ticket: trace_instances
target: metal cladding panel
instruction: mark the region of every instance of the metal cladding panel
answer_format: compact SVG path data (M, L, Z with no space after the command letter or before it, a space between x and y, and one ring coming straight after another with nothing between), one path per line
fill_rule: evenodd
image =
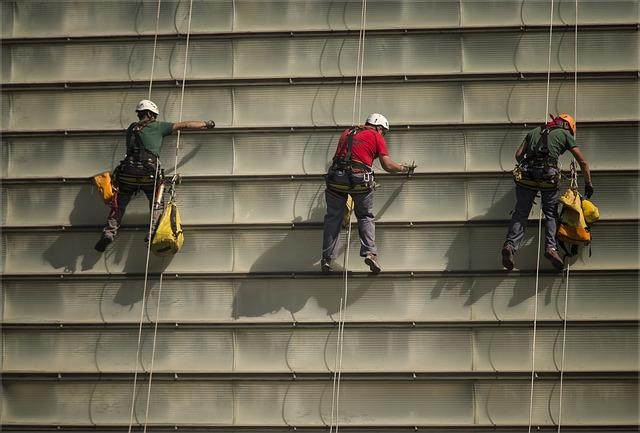
M556 2L553 7L553 11L550 10L550 3L542 0L526 0L521 2L510 0L460 0L462 26L548 25L550 20L551 12L553 12L553 25L570 25L575 24L575 2ZM579 3L578 22L582 24L611 24L624 22L632 16L638 16L638 3L634 0L614 0L612 1L588 1Z
M425 425L460 425L477 426L526 425L529 417L529 390L526 381L458 381L378 382L346 381L340 386L340 426L365 426L388 425L406 426ZM201 381L197 382L156 382L151 395L148 422L152 425L310 426L326 426L331 422L331 381L307 382ZM51 384L5 381L3 400L3 424L39 425L48 424L115 426L128 424L131 398L131 384L123 382L60 382ZM638 384L612 380L592 381L564 380L563 423L571 425L613 426L634 424L637 420ZM558 382L536 383L532 423L536 425L555 425L558 409ZM134 424L140 424L145 420L146 386L141 386L136 399Z
M153 373L323 373L337 370L336 355L337 329L245 330L175 330L159 329L156 342L150 329L143 331L139 362L136 367L138 329L132 327L126 330L16 330L4 331L3 372L8 373L125 373L137 370L150 372L153 358ZM452 328L424 329L345 329L343 356L341 368L344 373L427 372L525 372L531 370L533 333L531 329L501 327L472 329ZM578 371L635 371L638 361L637 328L600 327L596 328L571 328L567 330L565 358L562 365L562 328L557 329L539 328L536 337L536 371Z
M163 258L151 257L149 272L297 272L318 270L322 238L320 229L278 229L194 230L185 231L185 243L179 255ZM486 227L469 225L461 227L378 227L377 241L384 268L389 271L439 271L502 270L499 254L505 234L505 227ZM144 272L145 255L144 230L122 232L107 254L100 255L92 248L98 237L96 233L77 231L64 231L56 233L21 232L4 232L3 239L5 260L3 271L7 273L30 274L71 273ZM584 248L572 269L638 269L638 234L634 223L594 226L592 233L598 241L598 248L592 258ZM526 234L516 262L519 269L535 269L537 231L532 228ZM368 269L359 256L360 241L354 233L350 242L349 269L362 272ZM341 249L334 263L339 264L343 261ZM542 269L550 269L545 259L541 264Z
M41 0L32 2L8 1L3 9L3 37L93 36L118 34L125 35L154 34L158 3L150 1L123 2L110 0L98 3L78 1L69 1L57 4ZM352 1L321 2L312 0L255 1L251 0L212 0L193 2L191 33L222 32L358 30L360 26L360 3ZM517 1L473 0L420 2L404 0L400 1L379 1L367 10L367 29L391 29L449 27L548 25L550 16L548 3L539 0ZM609 24L634 23L638 13L637 1L632 0L588 1L580 3L579 24ZM160 33L187 33L188 2L170 0L162 2L158 27ZM554 6L554 25L573 24L575 20L575 11L573 3L560 2Z
M562 425L594 426L600 424L600 420L607 419L610 426L638 424L638 384L631 382L591 381L586 382L564 380L563 386ZM495 425L527 425L530 402L530 387L521 382L506 381L499 384L483 382L475 383L475 396L478 402L484 403L477 412L478 417L476 422L480 424L489 423ZM533 423L537 425L558 424L559 416L559 382L536 382L534 386L533 409Z
M514 72L547 72L547 32L520 33L501 33L373 35L365 39L367 57L365 75L371 76ZM289 38L196 39L189 44L187 79L244 79L355 76L358 42L358 37L316 37ZM8 45L3 52L3 83L32 83L148 80L151 74L153 45L151 41L109 42ZM579 71L637 71L638 32L634 30L579 33L578 43ZM154 80L181 79L184 71L185 41L161 41L156 46L156 60L154 66ZM552 72L574 72L574 39L572 31L554 33L552 51Z
M335 152L340 131L284 132L219 134L189 133L181 135L178 165L178 171L183 175L243 175L324 174ZM399 161L416 161L418 173L481 171L507 171L513 168L515 150L525 136L527 129L514 128L414 129L396 128L392 126L392 132L385 137L391 157ZM88 177L105 170L112 170L124 156L124 133L117 135L18 137L2 137L3 165L5 177L15 178L52 177ZM578 127L578 143L589 162L592 170L639 170L638 128L634 126L587 127ZM172 173L175 156L175 136L166 138L161 155L167 173ZM567 152L561 160L563 167L568 168L570 156ZM611 152L610 142L616 142L616 152ZM377 172L383 171L376 160L374 167ZM35 153L41 158L33 159Z
M482 82L458 82L379 84L369 84L362 98L362 113L384 111L392 123L403 124L538 122L545 118L545 101L546 83L542 81L509 82L503 81ZM353 85L316 85L287 85L219 87L191 87L186 90L183 119L214 118L219 126L249 127L298 126L330 126L352 124ZM147 90L72 90L6 91L9 112L3 114L2 128L6 130L82 130L124 128L131 122L131 112L137 101L147 97ZM578 110L582 121L619 121L638 120L638 79L586 79L579 82L581 96L578 100ZM573 79L551 83L549 112L573 111L574 93ZM180 90L156 89L153 98L160 104L161 120L179 118ZM35 115L41 120L35 124L32 120Z
M326 212L325 199L325 181L315 179L285 181L264 180L218 181L212 182L200 181L186 182L179 187L176 202L180 209L183 224L252 224L322 222ZM507 219L515 204L515 189L511 176L478 179L468 178L440 179L418 178L382 178L376 191L374 203L374 214L379 222L434 222ZM25 184L7 185L2 188L3 206L3 224L9 226L99 225L105 223L109 207L103 204L99 193L91 184ZM637 176L603 176L593 175L597 189L601 220L638 218ZM140 198L133 200L127 209L124 224L149 224L148 200L140 193ZM535 220L539 215L539 207L535 206L530 215Z
M341 278L267 278L230 280L181 278L177 279L165 278L159 296L159 277L154 275L149 278L144 321L159 321L165 323L231 323L316 322L333 323L338 320L344 285ZM533 319L535 307L535 276L512 276L506 273L500 276L430 277L354 278L350 281L347 315L348 322L427 322L520 321ZM102 280L80 280L59 278L41 281L4 281L4 319L6 324L99 323L138 323L141 314L143 279L119 279L106 277ZM626 275L572 275L569 290L570 305L567 318L575 321L640 320L637 298L639 284L636 274ZM561 320L564 314L565 282L560 275L541 275L539 283L538 320ZM155 314L160 300L160 315Z

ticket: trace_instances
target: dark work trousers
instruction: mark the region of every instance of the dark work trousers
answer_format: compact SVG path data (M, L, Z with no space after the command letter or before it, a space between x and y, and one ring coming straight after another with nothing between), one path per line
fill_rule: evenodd
M336 255L337 246L347 200L347 194L335 192L327 189L325 195L327 206L327 212L324 218L323 247L322 258L335 259ZM357 219L360 241L361 245L360 250L360 256L364 257L369 253L377 254L377 250L375 244L375 228L373 210L373 190L366 193L354 194L351 195L354 203L354 211Z
M523 239L526 225L533 204L538 191L516 185L516 196L517 202L510 222L505 245L510 247L515 251L518 249ZM556 229L558 213L559 189L548 191L540 191L542 198L542 212L544 216L545 234L545 249L553 248L556 249Z
M117 195L117 201L116 206L112 206L111 211L107 220L107 224L103 230L103 236L112 240L114 239L120 227L127 207L131 199L141 191L145 194L149 202L150 211L153 211L152 228L151 233L153 234L156 225L164 209L164 196L160 201L159 206L153 209L154 193L154 185L137 186L120 183Z

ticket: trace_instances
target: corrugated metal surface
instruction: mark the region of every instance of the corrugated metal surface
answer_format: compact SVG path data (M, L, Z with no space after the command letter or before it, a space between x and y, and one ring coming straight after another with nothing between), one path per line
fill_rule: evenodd
M362 97L362 112L383 111L395 124L492 123L528 122L540 121L545 109L546 82L542 81L482 81L469 83L453 82L385 84L370 84ZM249 127L296 126L332 126L350 124L352 117L353 85L321 84L317 85L192 87L185 90L184 118L214 117L218 126ZM147 90L67 90L61 91L7 91L5 101L9 106L2 114L2 128L8 130L80 130L126 128L132 119L131 110L139 100L148 96ZM580 96L578 110L583 121L632 121L638 119L638 79L580 80ZM572 111L574 88L572 80L551 83L549 112ZM179 116L180 88L170 89L155 89L154 99L158 100L163 119L173 119ZM36 123L32 122L33 116L41 119Z
M183 118L213 118L222 130L182 135L178 171L185 177L177 193L186 228L185 248L173 258L152 259L146 306L142 304L146 199L134 200L118 239L103 256L92 250L107 211L86 178L117 165L123 154L122 130L132 121L134 104L147 95L157 1L63 2L9 1L2 3L2 101L2 258L3 384L1 422L4 431L40 431L64 425L90 431L125 431L130 418L133 370L150 371L153 321L160 322L154 371L149 424L163 428L280 431L300 427L326 431L331 417L331 382L343 279L317 275L324 208L322 179L342 127L352 123L353 84L342 78L354 75L360 2L217 0L195 1L187 73L187 85ZM536 227L532 224L516 261L522 272L503 273L499 253L514 197L510 171L514 152L528 129L544 120L549 10L548 1L474 0L421 2L402 0L369 2L367 33L363 112L380 111L390 118L389 149L394 160L418 162L418 177L381 177L376 199L380 255L386 274L373 278L360 272L350 278L339 425L368 432L420 428L510 431L528 424L534 310L538 312L533 425L553 430L559 419L560 370L566 281L543 261L536 302ZM578 40L578 142L590 162L603 221L593 227L593 248L571 262L562 428L635 430L639 423L638 400L638 183L638 0L581 1ZM189 1L162 1L152 98L160 105L162 120L178 119L181 79ZM555 2L549 112L573 111L574 2ZM146 375L140 379L133 424L145 423ZM352 239L349 269L367 271L358 254L358 239ZM172 172L175 138L170 138L161 153L167 169ZM145 322L139 363L135 360L140 313ZM160 296L159 272L165 272Z
M522 33L502 33L374 35L366 38L365 48L367 53L366 74L371 76L475 73L546 72L548 37L546 32ZM353 76L356 69L358 37L291 37L266 39L221 39L197 40L190 43L187 74L188 79L237 79ZM19 83L147 80L150 74L153 46L153 41L105 42L79 45L73 42L50 44L10 45L3 51L3 65L9 70L4 82ZM585 33L579 35L579 71L635 71L638 64L638 32L634 30ZM183 77L185 41L160 41L156 51L157 61L154 68L155 79L174 79ZM568 33L557 33L554 38L552 55L554 72L574 70L574 39ZM611 45L621 47L612 51Z
M139 1L123 2L112 0L98 3L76 0L65 2L64 8L45 0L24 2L16 1L4 2L3 37L27 37L125 35L154 35L157 9L156 2ZM196 33L278 31L307 31L359 29L360 3L356 1L344 1L320 2L312 0L253 1L249 0L208 0L194 3L191 32ZM368 8L367 25L368 29L388 29L498 26L547 25L549 21L549 4L538 0L519 1L471 0L418 2L409 0L376 2L376 7ZM636 0L610 0L606 1L584 1L580 6L579 23L584 24L616 24L637 22L638 6ZM188 3L183 1L170 0L162 2L159 33L187 33ZM572 2L558 2L554 9L554 25L574 24L575 8Z

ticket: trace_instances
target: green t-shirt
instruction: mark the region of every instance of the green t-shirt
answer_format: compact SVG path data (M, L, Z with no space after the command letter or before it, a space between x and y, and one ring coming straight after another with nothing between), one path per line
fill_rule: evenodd
M566 151L576 146L575 139L566 129L560 128L555 128L550 131L547 142L548 143L549 155L552 158L557 159ZM543 145L540 141L542 128L538 127L528 132L526 138L527 148L526 153L533 154L538 144Z
M141 131L141 140L146 150L158 157L160 153L160 151L164 137L172 134L173 130L173 123L158 121L152 121ZM130 138L132 128L137 122L130 125L127 131L127 145L130 143L131 137Z

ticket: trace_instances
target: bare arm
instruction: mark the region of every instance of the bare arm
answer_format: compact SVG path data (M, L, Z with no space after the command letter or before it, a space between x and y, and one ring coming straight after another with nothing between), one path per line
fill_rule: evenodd
M409 171L406 166L395 162L387 155L381 155L379 158L382 167L386 172L393 173L401 173Z
M212 121L184 121L178 122L173 124L173 132L181 130L186 130L209 129L214 127L215 123Z
M526 151L526 138L525 138L517 150L515 156L516 161L519 162L522 160Z
M579 148L576 146L569 149L580 166L585 183L586 184L591 184L591 176L590 169L588 163Z

